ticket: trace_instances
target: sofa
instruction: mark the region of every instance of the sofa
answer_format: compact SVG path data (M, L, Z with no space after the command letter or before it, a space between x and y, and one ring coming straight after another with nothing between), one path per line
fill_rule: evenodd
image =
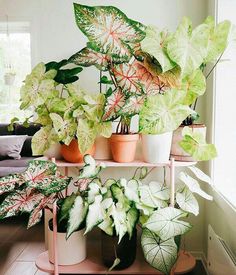
M18 124L14 124L14 130L9 132L8 128L8 124L0 124L0 136L9 135L26 135L28 136L25 141L22 148L20 155L21 155L21 158L17 160L15 159L8 159L0 160L0 177L6 176L6 175L10 174L19 173L23 172L26 168L29 161L34 159L35 157L32 156L31 144L32 136L40 129L40 125L34 124L30 124L27 128L22 125Z

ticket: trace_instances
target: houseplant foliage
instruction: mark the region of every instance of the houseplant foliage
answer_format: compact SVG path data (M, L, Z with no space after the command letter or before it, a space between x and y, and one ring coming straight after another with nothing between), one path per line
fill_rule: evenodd
M76 138L82 155L94 144L95 138L99 134L108 138L111 134L111 123L102 121L103 110L105 102L105 96L102 94L89 94L80 89L78 85L71 83L79 79L77 74L83 70L80 66L72 69L61 69L62 66L69 62L64 60L58 63L53 61L47 64L42 63L38 64L26 78L25 82L21 89L21 109L26 109L32 106L36 116L35 123L40 123L42 126L41 130L35 134L32 140L33 155L42 155L52 144L60 142L68 146L72 140Z

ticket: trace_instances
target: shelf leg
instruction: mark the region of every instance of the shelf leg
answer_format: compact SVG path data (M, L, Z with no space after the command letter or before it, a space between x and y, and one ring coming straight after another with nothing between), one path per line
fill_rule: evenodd
M171 190L170 205L172 207L174 207L175 203L175 159L173 158L171 158L170 169L170 174Z
M66 177L67 175L68 177L69 171L67 170L69 170L67 166L66 165L64 173ZM65 190L65 197L69 196L68 195L68 185Z
M53 243L54 259L54 275L59 275L58 270L58 261L57 244L57 201L55 201L53 205Z

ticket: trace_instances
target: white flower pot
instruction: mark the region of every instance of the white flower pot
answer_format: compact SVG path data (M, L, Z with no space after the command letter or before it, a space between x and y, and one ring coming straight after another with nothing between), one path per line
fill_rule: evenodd
M57 233L57 246L58 264L61 265L72 265L77 264L85 260L86 256L86 236L84 236L85 229L82 230L74 232L66 241L66 233ZM48 226L48 244L49 262L54 263L53 239L53 232Z
M95 144L96 148L95 155L95 159L102 160L107 160L112 159L111 151L109 141L108 139L102 136L98 136L96 139Z
M61 144L57 143L52 145L51 145L49 149L48 150L44 152L44 156L48 157L49 159L53 158L58 159L62 159L61 152Z
M15 78L15 74L7 73L4 75L4 79L5 85L12 86L14 84Z
M145 162L152 163L164 163L169 161L172 138L172 132L168 132L163 134L157 135L148 135L142 134L142 143L143 157Z
M180 147L179 142L183 139L182 135L182 131L184 127L185 126L180 126L179 128L174 131L173 136L171 148L171 156L175 158L175 160L182 161L194 161L194 159ZM197 132L202 134L204 138L205 136L206 138L206 126L202 124L194 124L189 126L187 126L193 129L193 132Z

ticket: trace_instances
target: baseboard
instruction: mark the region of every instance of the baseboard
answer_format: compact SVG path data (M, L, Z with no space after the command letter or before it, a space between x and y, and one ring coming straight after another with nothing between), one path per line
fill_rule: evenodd
M205 254L201 251L189 251L197 260L201 260L207 274L209 275L207 267L207 259Z

